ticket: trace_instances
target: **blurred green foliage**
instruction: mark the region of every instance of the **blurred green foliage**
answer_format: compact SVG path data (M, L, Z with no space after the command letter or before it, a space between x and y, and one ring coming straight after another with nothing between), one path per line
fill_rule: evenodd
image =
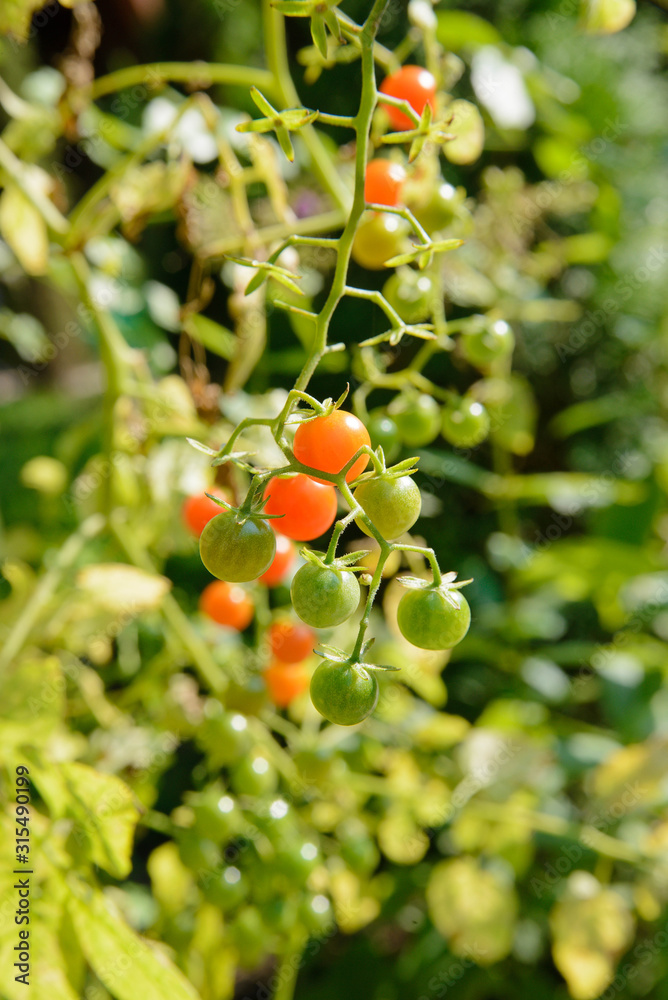
M33 996L38 999L290 997L297 971L296 997L455 1000L668 997L668 655L668 437L665 410L668 252L665 174L668 28L662 11L647 3L619 34L585 34L583 28L624 27L633 12L630 2L481 2L466 11L438 3L436 35L448 54L441 66L454 97L479 104L485 125L485 150L471 162L417 160L416 215L443 178L455 191L447 231L467 242L439 264L448 323L482 312L504 317L516 333L512 377L473 371L459 347L432 356L424 372L433 383L476 395L492 415L491 441L468 451L439 442L419 450L423 516L416 526L448 567L469 578L474 626L450 659L410 648L396 632L397 584L388 580L374 621L375 659L403 671L384 680L378 713L357 732L319 726L305 697L282 714L268 702L261 675L265 624L287 603L287 590L255 590L257 626L240 636L203 618L196 601L208 578L180 518L181 499L211 483L204 456L188 447L187 435L220 446L240 418L277 412L303 363L312 331L273 303L288 293L271 285L264 308L250 307L223 250L239 252L245 243L233 181L236 163L252 171L250 228L282 239L297 218L330 217L337 209L299 139L293 168L272 143L232 147L240 114L253 112L248 81L213 85L184 109L203 67L167 83L154 71L125 89L99 87L106 75L158 60L198 60L263 68L267 11L257 2L205 0L197 4L50 5L30 21L31 5L14 0L2 10L0 208L0 414L1 480L0 725L3 796L11 804L16 765L27 764L33 785ZM382 381L418 350L404 340L392 355L356 346L385 328L373 304L347 298L334 316L331 339L347 347L326 357L309 390L336 398L349 381L366 407L387 407L397 389ZM288 20L290 67L305 106L354 115L359 92L358 63L337 62L321 71L306 19ZM427 34L407 22L406 5L391 1L381 27L381 44L422 62ZM303 252L303 280L310 303L322 304L332 261ZM320 142L345 185L351 180L351 156L340 131L324 125ZM16 927L5 915L0 930L4 996L25 995L8 974ZM3 813L2 870L13 867L13 813ZM388 276L352 265L351 284L380 289ZM247 441L269 465L275 457L261 434ZM243 494L244 476L236 470L218 481ZM370 4L351 0L345 13L361 20ZM352 636L346 623L329 640L344 645Z

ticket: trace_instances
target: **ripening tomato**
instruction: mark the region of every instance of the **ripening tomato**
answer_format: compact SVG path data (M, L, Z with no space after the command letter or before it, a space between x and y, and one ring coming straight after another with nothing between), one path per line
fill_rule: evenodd
M219 579L231 582L244 582L256 579L269 568L275 555L276 541L274 533L266 520L259 516L242 516L236 509L220 513L206 524L201 534L199 546L201 559L208 570Z
M272 587L280 585L284 580L295 561L296 556L294 544L284 535L276 533L276 553L273 561L268 570L259 577L259 581L267 586Z
M271 701L278 707L283 708L287 706L308 688L310 681L310 674L303 662L297 663L285 663L277 660L264 671L264 676Z
M206 524L215 516L221 513L225 509L217 504L208 497L204 491L185 498L182 505L182 518L187 528L194 536L199 537ZM229 503L231 499L229 493L214 486L206 491Z
M406 171L402 165L387 159L375 158L368 163L365 176L365 199L367 203L380 204L390 206L396 206L400 203L402 187L406 179Z
M242 631L249 625L253 617L254 607L252 600L242 587L220 580L216 580L209 584L201 594L199 604L200 610L209 617L220 624Z
M297 474L289 477L275 477L266 485L264 494L268 499L264 509L265 514L282 515L279 522L281 532L289 538L301 541L307 541L319 537L331 526L336 517L337 509L336 493L332 484L323 484L305 475Z
M434 77L429 71L422 67L414 65L405 65L398 71L385 78L380 88L381 92L393 97L406 100L416 113L420 116L428 103L433 109L436 92L436 81ZM396 130L409 130L415 127L410 118L398 108L388 105L384 105L391 123Z
M299 622L293 622L289 620L275 621L268 630L268 639L275 658L285 663L298 663L310 655L317 640L314 632L306 625Z
M299 425L295 435L293 448L296 459L305 465L333 474L340 472L361 446L370 445L369 435L364 425L354 414L338 409L325 416L320 416ZM361 455L346 474L346 481L350 482L363 472L369 461L368 455Z

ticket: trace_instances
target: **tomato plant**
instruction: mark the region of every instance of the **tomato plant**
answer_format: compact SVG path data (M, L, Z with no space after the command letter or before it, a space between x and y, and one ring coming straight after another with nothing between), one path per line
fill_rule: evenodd
M254 605L250 597L243 588L222 580L216 580L209 584L201 594L199 604L200 610L206 615L218 623L242 631L249 625L253 618L254 612Z

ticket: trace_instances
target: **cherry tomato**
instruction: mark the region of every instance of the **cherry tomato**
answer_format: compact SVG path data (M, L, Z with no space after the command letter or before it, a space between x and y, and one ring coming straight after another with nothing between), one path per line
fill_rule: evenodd
M370 270L381 270L387 260L409 249L407 238L409 228L408 223L400 217L387 213L369 213L363 219L358 227L352 246L352 257L360 265Z
M447 598L442 590L435 588L408 590L401 599L398 606L397 617L399 628L403 636L414 645L424 649L442 650L451 648L463 639L468 631L471 618L470 609L465 597L457 590L450 590Z
M277 660L265 670L264 675L270 699L278 708L285 708L308 688L310 680L310 673L303 663L285 663Z
M250 888L245 878L236 866L231 865L219 870L214 871L212 878L202 879L202 887L204 895L209 902L225 911L232 910L248 897Z
M307 563L299 569L292 582L291 595L294 611L305 623L316 628L325 628L340 624L356 611L360 601L360 585L354 573L334 567L322 567L313 563Z
M410 529L419 517L421 509L421 498L419 489L411 476L397 476L382 475L376 478L363 482L355 489L354 498L363 509L386 541L395 539ZM371 535L370 531L361 519L356 519L357 526L366 534Z
M193 494L184 500L182 506L182 517L185 525L192 534L199 538L204 527L212 518L221 513L224 509L209 498L203 491L201 494ZM229 502L230 494L218 488L210 488L207 492Z
M280 585L284 580L294 563L296 556L295 548L290 539L283 535L276 532L276 553L273 561L268 570L259 577L259 581L267 586L272 587Z
M455 188L447 182L442 182L433 192L426 202L418 206L413 207L412 211L418 221L430 235L443 230L452 224L455 219L457 211L461 204L461 200Z
M192 792L187 795L186 802L193 811L195 818L194 830L204 838L215 842L226 840L240 829L243 819L232 798L223 791L222 785L216 786L212 785L200 792Z
M405 444L411 447L422 447L432 442L438 435L440 429L441 419L440 407L432 397L426 394L407 393L400 396L390 404L388 411L395 421L401 438Z
M400 452L400 445L398 429L393 419L382 408L372 411L369 415L367 426L372 446L375 450L380 444L388 461L392 461Z
M338 409L325 416L321 416L299 425L295 434L293 450L297 460L305 465L333 474L339 473L360 447L371 444L368 431L359 419L354 414ZM363 472L369 461L368 455L361 455L346 474L346 481L350 482Z
M514 336L510 325L501 319L491 323L481 316L474 329L462 335L460 342L462 351L466 359L474 366L484 371L495 361L510 354L514 347Z
M469 448L474 447L482 442L488 435L490 427L490 418L484 406L480 403L470 398L465 396L456 404L445 407L443 412L442 431L443 437L455 447Z
M404 321L411 324L425 322L431 314L432 281L428 275L409 268L403 268L390 276L383 289L383 294L386 299Z
M373 670L369 671L361 664L347 664L324 659L311 678L310 693L313 704L320 714L330 722L343 726L356 725L368 717L377 705L379 694L378 683Z
M323 484L305 475L297 474L293 476L273 478L265 488L265 497L269 498L263 510L268 514L283 515L278 523L282 533L293 540L307 541L319 537L331 526L336 517L337 505L335 489L331 484Z
M288 620L273 622L268 631L268 638L274 657L284 663L298 663L310 655L317 640L316 636L308 626L300 623L294 623Z
M246 795L259 796L276 790L278 780L276 770L262 753L252 753L242 757L232 770L230 778L232 788L240 795Z
M275 535L267 521L259 517L241 518L237 511L227 511L217 515L207 523L200 537L200 555L205 566L218 579L233 582L244 582L256 579L269 568L274 558L276 546Z
M380 88L381 92L393 97L406 100L416 113L420 116L428 103L434 109L434 101L436 93L436 80L430 72L422 67L414 65L405 65L398 71L385 78ZM414 124L408 116L398 108L388 105L384 105L391 123L396 130L409 130L415 128Z
M180 831L177 841L178 849L182 862L194 872L214 870L219 866L221 859L220 850L217 844L210 840L201 837L192 829Z
M367 166L365 178L365 202L393 206L397 206L400 202L402 188L406 178L406 171L402 165L393 161L386 159L377 158L370 161Z
M254 614L254 605L248 594L242 587L220 580L216 580L209 584L201 594L199 604L200 610L206 615L218 623L240 631L244 630L250 623Z

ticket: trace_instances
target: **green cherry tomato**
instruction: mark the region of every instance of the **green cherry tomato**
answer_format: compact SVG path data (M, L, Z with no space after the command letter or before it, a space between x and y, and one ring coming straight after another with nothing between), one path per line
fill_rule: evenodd
M445 229L452 224L455 219L458 206L461 200L455 188L447 182L443 182L436 189L427 202L413 208L413 213L425 230L430 234Z
M448 590L447 596L441 588L408 590L401 599L398 606L397 617L399 628L403 636L414 645L420 648L437 650L450 649L463 639L469 628L471 616L467 599L457 590Z
M183 863L194 872L203 872L216 869L220 864L221 859L220 850L215 842L199 836L192 828L181 832L178 838L178 849L180 857Z
M258 908L254 906L245 906L237 915L230 925L230 930L235 944L239 952L239 962L242 967L248 969L254 968L258 965L265 953L268 946L267 931Z
M352 250L353 259L364 268L371 270L383 270L385 261L407 250L406 238L408 231L408 224L401 217L388 213L370 213L365 216L358 227L353 243Z
M277 863L279 870L293 882L305 883L311 873L320 860L319 851L317 845L310 841L303 842L299 840L277 851Z
M246 582L256 579L269 568L274 558L276 547L276 537L267 520L255 517L241 518L236 511L226 511L217 515L206 524L200 537L199 549L202 561L211 574L221 580L232 582Z
M408 531L418 519L421 509L421 498L419 489L411 476L398 476L382 475L377 478L362 482L354 492L355 499L371 520L383 537L387 540L393 540ZM355 519L358 526L366 535L372 535L362 519Z
M412 447L421 447L431 443L439 434L441 422L441 412L438 403L428 394L407 393L400 396L390 404L388 411L396 423L400 436L405 445Z
M241 795L244 794L256 797L276 790L278 782L275 769L263 754L257 753L244 756L234 768L231 773L230 779L234 791Z
M398 429L394 420L388 416L382 407L371 412L366 423L372 446L375 450L378 446L382 446L387 461L393 461L400 451L400 443Z
M241 822L241 817L233 798L226 794L221 785L212 786L201 792L191 793L186 800L195 815L195 823L193 829L204 838L215 842L225 840L238 830Z
M323 717L333 723L344 726L356 725L369 716L377 705L379 694L378 683L373 670L368 670L361 664L352 664L325 660L318 666L311 680L310 694L314 706Z
M307 563L296 572L291 588L291 596L294 609L301 620L315 628L325 628L340 624L356 611L360 600L360 589L358 581L354 573L334 567L324 567L311 563Z
M464 448L474 447L482 442L488 435L490 427L490 418L484 406L480 403L468 397L463 397L459 402L451 406L446 406L443 411L442 432L444 438L454 446Z
M489 321L484 317L480 317L478 323L469 331L463 334L460 341L462 352L467 361L483 371L489 368L497 359L508 356L513 351L515 342L511 327L503 320Z
M431 305L432 283L431 278L422 272L407 268L400 268L388 279L383 288L383 295L399 315L404 322L411 324L425 322L431 314Z
M299 913L301 921L308 931L316 937L322 937L333 930L334 924L334 916L332 907L327 897L321 894L307 896L301 903Z
M340 850L341 856L348 866L358 875L369 876L376 868L380 859L378 850L372 838L367 835L361 835L347 838L341 843Z
M224 911L228 911L234 908L244 901L249 896L249 885L239 869L234 866L227 866L222 871L217 871L209 878L203 878L201 882L204 894L208 901L219 907Z

